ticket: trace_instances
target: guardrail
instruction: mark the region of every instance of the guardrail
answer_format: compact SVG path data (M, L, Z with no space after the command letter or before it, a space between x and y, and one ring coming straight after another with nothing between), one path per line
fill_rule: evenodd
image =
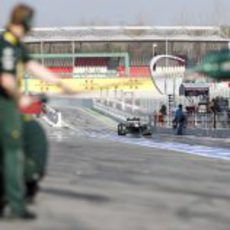
M160 118L158 113L154 112L149 112L149 110L133 104L131 100L127 100L129 103L123 100L113 99L109 98L105 99L95 99L93 103L93 107L98 110L104 114L113 118L119 121L125 121L128 117L132 117L136 116L140 118L151 125L154 132L159 133L175 134L175 132L172 127L173 127L173 123L174 113L168 116L164 116ZM215 114L211 113L207 114L197 113L191 114L187 114L186 130L185 134L200 136L225 137L230 137L230 114L224 112Z
M204 113L200 113L186 114L186 127L188 128L192 128L211 129L230 129L230 116L227 112L223 112L221 113L215 113L217 114L211 113L206 114ZM173 114L169 116L164 116L161 114L154 113L151 118L155 125L155 126L162 127L172 127L172 123L174 116L174 114Z
M119 121L127 121L125 120L129 117L133 117L137 116L141 118L142 121L149 121L147 111L139 107L139 106L127 103L123 102L125 101L120 101L116 99L104 100L99 99L95 99L93 102L93 108L100 111L101 112Z

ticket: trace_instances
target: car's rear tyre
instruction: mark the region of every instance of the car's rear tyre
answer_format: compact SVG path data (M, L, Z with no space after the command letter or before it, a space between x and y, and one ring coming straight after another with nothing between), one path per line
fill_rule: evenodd
M125 136L126 134L126 128L124 124L118 124L118 135L121 136Z

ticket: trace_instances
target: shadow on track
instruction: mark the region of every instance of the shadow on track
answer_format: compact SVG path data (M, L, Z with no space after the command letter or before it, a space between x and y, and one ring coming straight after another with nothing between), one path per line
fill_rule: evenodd
M110 199L108 197L100 195L93 194L89 194L76 192L71 191L62 189L50 188L43 188L42 191L44 193L56 196L58 196L73 199L77 199L86 201L90 202L99 203L105 203L110 202Z

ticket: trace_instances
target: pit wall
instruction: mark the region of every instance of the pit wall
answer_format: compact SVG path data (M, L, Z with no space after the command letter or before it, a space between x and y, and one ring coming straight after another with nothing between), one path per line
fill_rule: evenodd
M110 90L141 90L141 91L145 90L149 91L156 92L155 86L152 82L150 77L148 78L139 77L131 78L119 78L115 77L117 78L88 78L72 79L74 78L68 79L63 79L63 82L65 82L70 85L73 89L79 92L91 91ZM25 79L22 85L23 85L23 91L27 92L42 93L40 92L47 93L60 93L60 89L54 85L47 83L37 79Z

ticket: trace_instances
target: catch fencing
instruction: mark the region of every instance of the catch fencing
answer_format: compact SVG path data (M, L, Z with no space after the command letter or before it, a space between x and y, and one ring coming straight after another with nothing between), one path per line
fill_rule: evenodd
M93 105L95 109L120 121L124 121L129 117L140 117L143 121L147 122L152 125L153 129L157 130L157 132L163 132L163 133L167 130L172 131L173 121L175 114L176 108L176 104L166 116L158 112L160 107L164 102L163 98L159 99L142 98L137 99L133 92L125 93L121 93L116 97L104 97L98 98L93 100ZM223 137L225 136L230 137L230 111L225 111L217 113L186 113L186 129L188 134L191 133L195 135L212 136L219 136ZM180 102L186 99L180 98L176 103L182 103Z

